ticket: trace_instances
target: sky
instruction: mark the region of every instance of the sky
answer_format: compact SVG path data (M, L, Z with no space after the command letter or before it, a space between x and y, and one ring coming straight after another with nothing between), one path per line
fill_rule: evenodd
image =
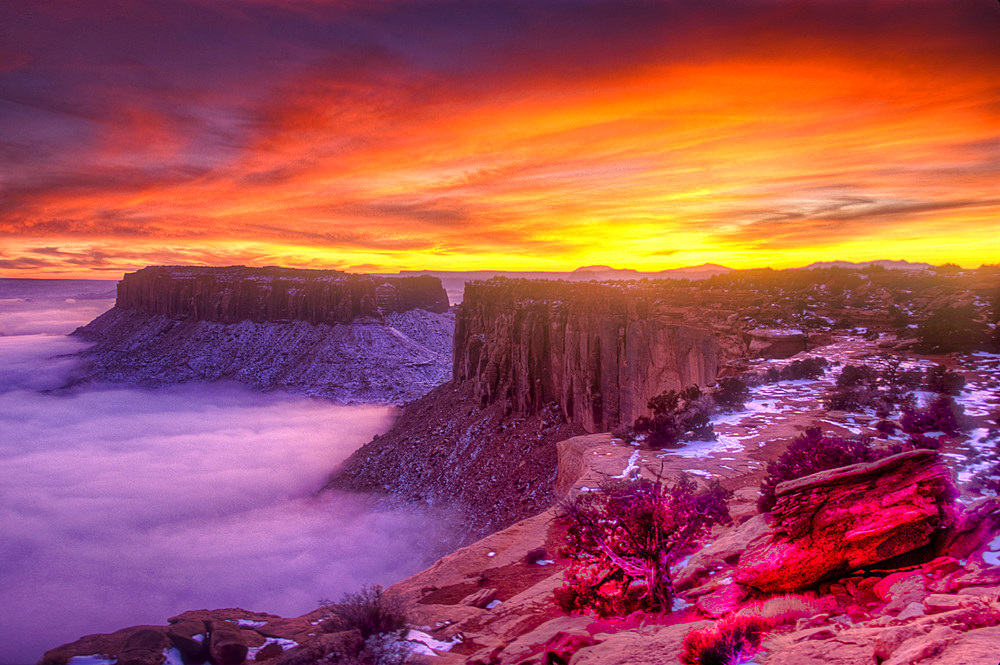
M0 4L0 277L114 278L148 264L279 265L381 272L400 270L566 270L596 264L652 270L714 262L737 268L802 266L817 260L903 259L970 266L1000 262L1000 38L1000 4L994 0L504 0L50 0L6 0Z

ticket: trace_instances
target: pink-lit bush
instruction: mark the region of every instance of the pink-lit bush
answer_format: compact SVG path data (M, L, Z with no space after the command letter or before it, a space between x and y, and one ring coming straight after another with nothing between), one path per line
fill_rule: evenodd
M736 614L723 619L711 627L693 630L686 635L682 644L683 650L679 660L686 665L737 665L747 656L751 656L759 649L764 633L769 627L768 621L758 616Z
M758 500L758 508L761 513L768 512L775 506L775 489L779 483L825 470L856 463L872 461L881 455L873 448L868 440L823 436L820 427L807 428L804 434L791 442L785 452L776 460L769 463L767 467L767 474L761 486L761 496Z
M920 434L937 431L952 435L957 434L962 428L961 420L964 414L964 408L947 395L939 395L927 406L923 408L905 408L901 422L902 430L911 434Z
M596 491L582 493L561 506L562 515L569 521L566 555L577 560L567 576L567 584L557 592L557 602L567 611L589 609L601 615L625 613L638 609L669 612L674 599L669 567L679 558L682 550L715 523L730 523L726 501L729 495L717 482L700 491L689 477L683 476L670 486L643 479L636 481L609 481Z
M650 399L647 406L652 412L652 417L640 417L632 425L632 434L645 436L646 443L652 448L657 449L674 445L683 438L702 439L714 439L714 433L710 418L714 403L711 397L703 393L697 385L690 386L679 392L674 390L664 392Z

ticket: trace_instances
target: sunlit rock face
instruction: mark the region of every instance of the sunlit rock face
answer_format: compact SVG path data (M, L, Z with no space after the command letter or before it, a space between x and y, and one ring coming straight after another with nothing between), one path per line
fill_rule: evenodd
M953 500L957 494L949 471L933 450L914 450L869 463L838 468L779 484L776 492L777 502L770 515L762 518L773 523L773 527L749 543L741 557L734 576L735 582L767 592L789 592L808 588L825 579L892 559L932 544L936 536L955 523Z
M456 319L453 374L456 382L472 381L477 399L484 405L505 400L516 413L532 414L551 402L558 403L566 419L592 432L604 431L648 414L648 399L666 390L713 383L723 363L742 354L743 339L734 332L714 329L692 308L659 300L648 289L620 284L578 284L513 280L493 280L467 285L464 300Z
M299 320L314 324L349 323L362 318L380 319L387 313L408 311L417 308L439 313L448 311L447 295L437 278L426 276L398 278L384 278L333 271L280 268L153 266L126 275L118 285L116 307L120 309L138 309L147 313L189 317L198 320L226 323Z

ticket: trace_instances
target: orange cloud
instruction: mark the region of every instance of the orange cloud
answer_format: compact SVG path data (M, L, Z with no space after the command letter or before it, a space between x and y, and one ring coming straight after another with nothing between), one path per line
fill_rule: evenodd
M974 264L1000 261L1000 248L992 243L1000 201L993 193L1000 168L1000 49L962 4L924 2L904 13L899 3L853 3L866 21L840 17L835 8L776 2L756 14L737 3L715 2L696 10L673 4L660 15L646 5L620 16L598 1L590 18L546 22L560 15L552 6L510 14L511 36L495 34L478 13L447 20L464 21L466 40L438 25L444 15L406 3L384 3L370 10L382 41L345 34L344 48L295 51L291 68L263 68L259 90L235 64L240 86L216 89L181 74L131 95L109 83L82 110L86 121L66 120L66 109L35 103L63 120L32 125L34 145L51 148L52 160L44 165L30 157L31 142L3 144L27 168L13 177L0 207L0 229L5 235L0 274L136 268L145 263L173 261L453 269L566 269L596 263L652 269L711 261L739 267L797 265L820 259L873 259L887 256ZM301 15L341 28L342 16L364 11L345 4L331 20L316 3L291 3L246 2L239 8L245 17L275 11L299 33L310 35ZM58 253L39 256L31 247L99 252L103 262L77 263ZM444 47L418 43L403 31L411 18L415 35L443 40ZM264 41L273 52L301 47ZM125 69L132 80L143 68Z

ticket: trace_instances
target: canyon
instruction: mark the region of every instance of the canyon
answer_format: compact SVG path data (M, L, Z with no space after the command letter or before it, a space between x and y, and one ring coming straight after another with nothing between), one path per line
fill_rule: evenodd
M970 387L957 398L968 407L970 434L940 437L941 450L907 450L874 462L825 471L777 485L775 511L757 516L758 488L766 468L798 434L816 425L841 436L878 437L877 417L828 409L824 401L845 364L877 365L891 358L923 372L933 361L915 355L917 324L946 303L968 304L988 318L993 276L986 272L940 279L921 274L854 273L836 270L725 274L699 282L562 283L498 278L469 284L455 318L450 379L405 406L394 428L358 449L326 486L382 494L394 501L465 508L468 545L386 590L404 606L412 629L398 638L411 663L492 665L678 662L686 634L774 606L795 606L771 618L759 662L768 663L987 663L1000 617L1000 503L971 491L968 477L982 455L995 454L1000 397L992 355L934 356L968 377ZM607 618L565 613L554 599L571 566L560 502L596 491L610 480L674 482L684 473L703 486L712 479L733 493L728 505L733 522L696 541L672 567L679 602L672 613ZM167 627L154 627L153 660L197 635L202 645L241 626L240 656L289 665L319 662L330 653L361 649L360 635L333 626L322 608L295 619L242 610L207 611L175 617ZM651 396L728 376L767 376L772 369L778 379L752 387L753 400L735 413L714 413L715 436L659 451L625 437L622 426L645 414ZM60 665L73 656L121 651L138 630L126 629L109 636L94 636L49 652L45 662ZM780 378L789 365L822 355L830 363L816 378Z

